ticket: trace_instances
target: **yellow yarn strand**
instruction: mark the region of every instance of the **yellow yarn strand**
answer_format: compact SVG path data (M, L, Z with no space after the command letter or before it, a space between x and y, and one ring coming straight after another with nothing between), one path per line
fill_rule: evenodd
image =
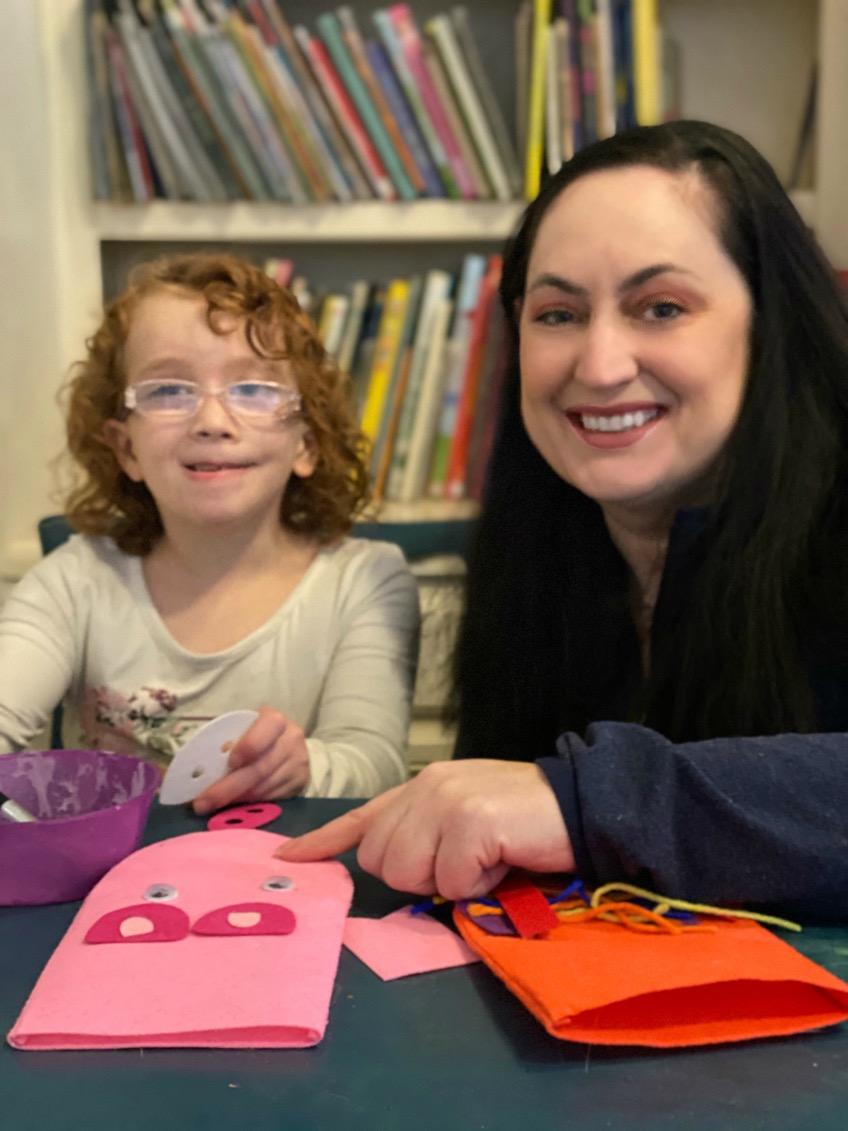
M653 901L656 905L654 909L658 914L664 914L667 910L672 909L731 919L746 919L790 931L802 932L801 924L766 914L742 910L734 910L663 896L624 882L613 882L595 889L591 898L591 907L598 907L611 892L633 896Z

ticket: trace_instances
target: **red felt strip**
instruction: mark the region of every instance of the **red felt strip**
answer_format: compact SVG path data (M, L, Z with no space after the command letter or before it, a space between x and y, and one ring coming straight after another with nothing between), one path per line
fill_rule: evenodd
M492 894L499 902L520 937L527 939L536 938L559 926L559 921L542 893L535 885L517 877L506 877Z
M286 935L295 931L296 919L295 914L288 908L266 902L250 902L221 907L206 913L192 925L191 932L197 935L233 936L242 935Z
M110 911L103 915L88 929L84 941L89 944L106 943L143 943L180 941L189 934L189 919L185 911L171 904L157 904L146 902ZM136 921L130 934L122 934L121 925L131 920ZM143 930L144 920L149 924L149 929Z

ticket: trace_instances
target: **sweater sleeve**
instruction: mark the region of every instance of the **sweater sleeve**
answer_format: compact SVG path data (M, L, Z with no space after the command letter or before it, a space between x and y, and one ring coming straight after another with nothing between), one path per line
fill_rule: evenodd
M310 759L310 781L304 796L321 797L370 797L403 781L406 776L406 746L416 668L420 614L417 585L402 556L393 546L390 552L373 557L355 583L345 614L343 629L324 682L316 725L307 741Z
M842 734L786 735L757 738L727 738L675 745L651 730L634 724L600 723L590 726L585 742L570 732L559 737L558 756L538 760L556 796L572 841L578 871L591 886L623 879L665 894L708 902L779 906L799 914L848 919L848 736Z
M61 702L73 678L77 648L74 626L75 609L69 576L76 564L73 554L56 552L54 556L41 562L22 579L6 600L0 616L0 753L25 749L46 727L53 709Z

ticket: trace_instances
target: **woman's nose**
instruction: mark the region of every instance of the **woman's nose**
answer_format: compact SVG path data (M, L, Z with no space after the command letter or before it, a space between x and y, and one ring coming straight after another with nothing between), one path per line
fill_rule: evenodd
M597 388L608 388L630 381L638 375L639 368L633 336L628 327L615 318L593 316L582 333L575 371L575 378L585 385Z

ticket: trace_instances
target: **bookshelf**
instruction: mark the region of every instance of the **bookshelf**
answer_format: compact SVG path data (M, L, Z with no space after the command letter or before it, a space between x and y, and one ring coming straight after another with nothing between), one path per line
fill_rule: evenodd
M0 513L0 577L16 577L39 556L34 531L37 518L57 509L49 494L49 458L61 449L60 415L53 401L59 380L94 324L106 279L119 278L132 258L174 244L286 247L309 274L312 261L336 264L340 274L367 250L404 270L442 263L449 250L455 263L468 248L496 249L514 224L522 205L425 200L409 204L368 203L298 207L270 204L199 205L158 202L144 206L121 206L91 201L83 109L85 84L80 0L18 0L7 14L0 52L0 132L4 138L5 174L0 181L4 298L0 320L4 348L0 368L0 427L6 441L0 450L0 480L4 485L4 505ZM796 194L796 202L837 266L848 267L848 228L843 219L844 184L848 183L848 0L660 0L662 23L681 46L681 112L723 122L749 135L784 175L790 166L813 60L819 59L818 140L812 186ZM469 9L496 86L502 92L509 90L515 0L469 0ZM311 25L323 6L301 0L284 6L287 13ZM423 18L450 6L436 0L412 0L415 13ZM363 18L375 5L353 4ZM407 512L397 521L416 521L416 512ZM510 98L503 97L503 110L511 115Z

